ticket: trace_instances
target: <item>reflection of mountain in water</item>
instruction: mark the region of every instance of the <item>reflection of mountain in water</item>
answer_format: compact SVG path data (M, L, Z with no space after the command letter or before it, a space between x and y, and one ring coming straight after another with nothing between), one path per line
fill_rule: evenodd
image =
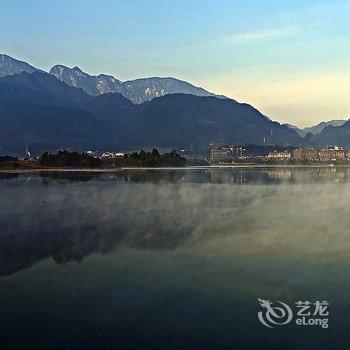
M211 236L266 233L274 228L293 235L306 227L326 231L331 226L335 234L338 226L333 221L338 220L344 207L341 198L346 195L346 187L336 184L331 193L327 186L323 187L325 202L327 206L333 193L338 197L332 208L333 214L327 209L327 216L315 212L316 204L313 200L315 188L312 184L322 182L348 182L349 172L348 168L334 169L295 169L249 169L149 171L125 171L114 173L72 172L17 175L9 174L0 178L0 275L6 276L50 256L58 263L63 264L73 261L81 261L86 256L94 252L107 253L122 245L140 249L171 249ZM318 189L317 205L321 208L322 193ZM284 184L305 183L305 186L284 186ZM236 183L241 183L247 186L230 186ZM282 186L264 186L277 183ZM304 221L303 228L297 226ZM347 221L341 216L342 222Z
M58 263L67 263L73 260L80 261L87 255L96 252L108 253L119 245L145 249L171 249L192 238L205 218L204 206L209 210L218 210L222 207L217 198L212 198L211 194L195 199L188 198L186 189L174 183L156 184L140 184L125 180L119 181L100 181L98 177L86 183L86 177L81 178L82 182L74 182L64 174L63 179L28 175L0 182L2 195L0 203L0 220L1 224L0 243L0 275L7 275L32 264L41 259L51 256ZM229 207L239 209L246 199L241 200L237 198L229 202ZM199 190L197 184L194 194ZM204 197L208 197L203 204Z

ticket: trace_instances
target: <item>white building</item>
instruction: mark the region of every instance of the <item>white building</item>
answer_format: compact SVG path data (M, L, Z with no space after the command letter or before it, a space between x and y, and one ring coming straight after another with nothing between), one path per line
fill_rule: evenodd
M105 152L102 154L102 158L107 158L112 159L120 157L122 157L126 154L122 152L115 152L111 151L109 152Z

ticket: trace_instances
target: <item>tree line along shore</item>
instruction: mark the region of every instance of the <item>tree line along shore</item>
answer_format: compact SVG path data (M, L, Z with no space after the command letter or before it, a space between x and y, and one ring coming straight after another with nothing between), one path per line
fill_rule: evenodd
M116 157L100 157L90 153L65 150L61 150L54 154L46 152L37 158L32 158L28 157L24 159L20 159L12 156L0 156L0 170L30 170L41 169L82 168L86 169L107 168L138 167L182 167L188 165L188 160L173 150L168 153L161 154L155 147L152 151L148 151L142 150L138 152L126 153Z

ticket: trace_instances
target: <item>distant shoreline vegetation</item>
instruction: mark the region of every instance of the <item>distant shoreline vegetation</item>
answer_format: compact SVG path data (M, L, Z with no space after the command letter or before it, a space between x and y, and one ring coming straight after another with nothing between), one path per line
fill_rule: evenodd
M119 157L114 160L116 167L183 167L189 164L188 163L187 159L177 153L177 152L174 148L171 152L167 153L160 154L158 150L155 147L151 152L147 152L143 150L139 152L134 152L130 154L126 154L122 157Z
M182 156L174 149L167 153L162 154L155 148L151 151L140 150L140 152L124 153L116 157L99 157L89 153L64 150L60 150L57 154L53 154L46 152L36 159L18 159L18 157L6 156L0 156L0 170L25 169L66 168L88 169L105 168L140 167L183 167L188 165L188 160Z

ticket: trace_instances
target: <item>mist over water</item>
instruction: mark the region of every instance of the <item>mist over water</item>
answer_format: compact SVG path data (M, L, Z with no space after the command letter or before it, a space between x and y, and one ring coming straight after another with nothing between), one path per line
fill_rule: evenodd
M349 252L350 246L348 205L350 196L350 177L348 168L320 169L307 168L277 169L225 169L203 170L137 171L112 173L68 172L62 173L8 174L0 176L0 303L0 311L3 321L0 336L10 348L91 349L147 349L234 349L258 349L268 346L272 349L337 349L350 342L347 321L349 308L350 276ZM273 330L265 328L257 321L258 298L293 303L299 300L327 300L331 303L329 329L287 325Z

